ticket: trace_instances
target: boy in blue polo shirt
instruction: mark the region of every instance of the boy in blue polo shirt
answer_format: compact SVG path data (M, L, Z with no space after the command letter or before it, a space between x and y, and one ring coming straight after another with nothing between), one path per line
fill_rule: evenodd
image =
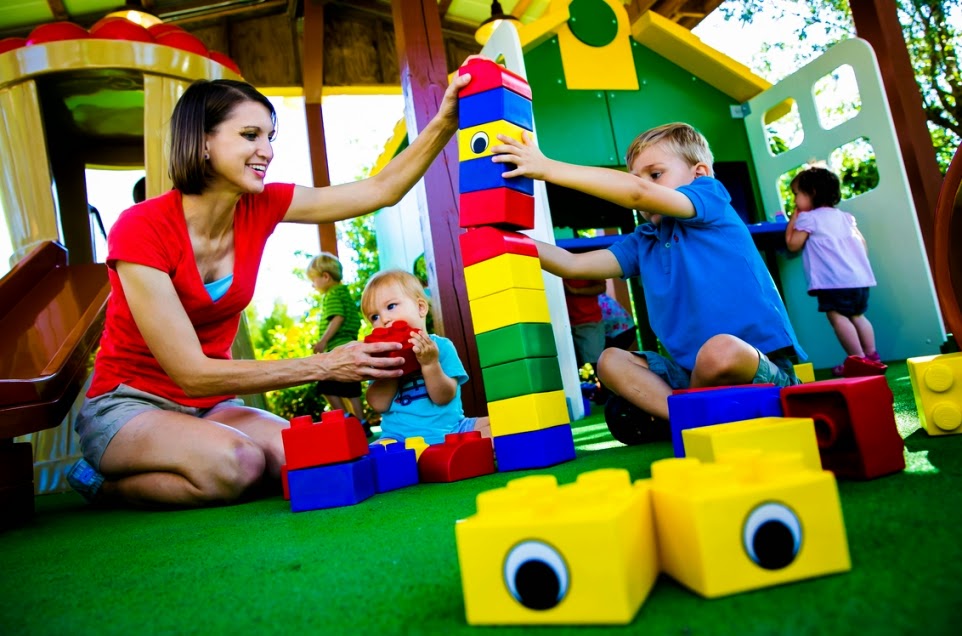
M649 415L650 425L659 428L658 438L667 434L668 398L673 389L764 383L786 386L799 383L793 369L793 357L806 358L796 338L783 303L745 225L730 204L730 194L713 176L713 158L706 139L688 124L678 123L662 125L639 135L630 146L625 159L630 172L568 164L546 158L527 136L520 142L500 135L494 162L516 164L504 177L526 176L569 187L641 212L648 222L637 227L630 236L606 249L574 254L551 244L537 243L542 269L564 278L600 279L640 275L651 325L670 359L652 351L632 352L610 348L599 359L598 376L616 395Z

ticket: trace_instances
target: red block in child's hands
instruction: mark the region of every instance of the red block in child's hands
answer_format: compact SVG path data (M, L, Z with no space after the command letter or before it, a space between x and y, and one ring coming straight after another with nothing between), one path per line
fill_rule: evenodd
M421 368L413 350L413 346L410 340L412 331L421 331L411 327L404 321L396 321L389 327L379 327L374 329L371 334L365 337L364 343L393 342L400 343L403 349L388 352L372 354L376 357L398 357L403 359L404 363L401 369L405 376L414 373Z

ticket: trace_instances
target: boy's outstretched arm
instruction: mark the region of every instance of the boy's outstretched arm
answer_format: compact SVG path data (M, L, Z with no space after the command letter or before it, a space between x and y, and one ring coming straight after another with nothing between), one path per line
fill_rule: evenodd
M553 183L589 194L626 208L680 218L692 218L695 214L695 209L689 198L676 190L662 186L647 178L643 178L630 173L612 169L577 165L550 159L543 155L534 142L529 132L523 132L521 141L499 134L498 139L503 143L492 148L494 162L515 164L516 168L502 174L506 178L524 176Z
M622 277L623 273L620 265L612 252L606 248L582 253L573 253L554 245L535 240L542 269L563 278L597 280Z

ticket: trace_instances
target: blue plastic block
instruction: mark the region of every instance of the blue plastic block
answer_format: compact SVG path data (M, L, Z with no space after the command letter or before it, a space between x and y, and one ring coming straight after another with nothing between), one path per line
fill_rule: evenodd
M407 449L403 443L396 443L385 445L376 443L370 445L370 452L369 457L374 464L375 486L376 492L381 493L414 485L418 483L418 476L417 455L414 449Z
M493 437L497 468L499 472L547 467L575 459L575 451L572 432L569 423L544 429Z
M460 162L459 169L460 193L466 193L495 188L506 187L522 192L529 195L533 195L533 179L526 177L517 177L509 179L503 179L502 173L514 169L514 164L502 163L497 163L489 156Z
M463 129L468 128L492 121L505 120L529 131L533 131L533 114L531 101L513 91L502 87L474 94L460 99L459 104L459 128Z
M744 386L695 391L668 396L669 420L675 457L685 457L682 430L764 417L783 417L783 412L780 399L781 388L776 386Z
M358 459L346 462L296 470L287 472L292 512L297 512L352 505L359 503L375 495L374 470L373 462L365 455Z

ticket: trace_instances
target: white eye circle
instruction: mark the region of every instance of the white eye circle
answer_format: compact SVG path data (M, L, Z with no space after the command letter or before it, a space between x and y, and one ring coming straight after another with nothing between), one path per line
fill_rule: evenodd
M552 546L539 541L529 540L518 544L511 549L504 562L504 579L510 593L524 607L535 610L546 610L557 606L566 596L569 584L569 573L563 558Z
M795 513L783 504L769 502L756 507L749 515L744 524L743 533L744 548L750 559L764 569L773 570L781 569L792 563L799 552L802 541L802 529L800 521Z
M480 131L473 135L470 141L470 150L476 154L481 154L488 148L489 140L487 133Z

